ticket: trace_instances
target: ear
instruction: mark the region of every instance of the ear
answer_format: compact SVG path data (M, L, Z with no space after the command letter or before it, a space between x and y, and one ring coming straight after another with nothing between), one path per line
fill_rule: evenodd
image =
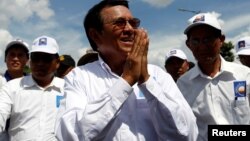
M223 43L224 42L226 37L225 36L223 33L220 37L220 39Z
M60 64L60 59L59 56L56 62L56 70L59 68Z
M98 31L95 30L97 29L91 28L89 30L89 35L92 40L97 43L97 44L101 42L100 37L99 38L100 34Z
M185 42L187 47L191 50L192 50L190 46L189 40L187 38L186 42Z
M226 38L224 34L223 34L218 38L220 38L221 48L223 44L225 40L225 38Z

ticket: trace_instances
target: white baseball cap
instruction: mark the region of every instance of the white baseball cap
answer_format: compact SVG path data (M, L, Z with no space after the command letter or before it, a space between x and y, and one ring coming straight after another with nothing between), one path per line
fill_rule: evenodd
M29 46L28 43L27 43L20 39L16 39L12 41L7 44L6 49L7 50L11 47L13 47L15 45L21 45L23 47L28 51L29 50Z
M250 36L246 36L241 38L240 38L237 42L235 46L236 46L236 54L239 55L250 55Z
M35 52L42 52L52 54L59 54L59 47L55 39L47 36L41 36L37 38L33 41L33 43L30 53Z
M184 34L187 34L191 28L192 28L199 25L208 25L218 30L221 30L222 29L217 18L213 15L209 13L200 13L198 14L197 14L188 20L188 25L184 32Z
M187 57L183 51L179 49L173 49L171 50L167 53L167 54L165 58L166 62L169 58L173 57L177 57L183 60L187 60Z

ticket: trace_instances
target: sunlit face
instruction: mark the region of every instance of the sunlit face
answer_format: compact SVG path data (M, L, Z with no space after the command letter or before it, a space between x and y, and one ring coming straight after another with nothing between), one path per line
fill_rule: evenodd
M175 81L177 81L178 78L186 72L188 71L189 67L188 61L186 60L181 59L177 57L173 57L169 58L165 64L165 68L168 73L172 76Z
M220 57L220 49L224 40L222 37L215 34L215 30L211 27L204 25L199 25L201 26L194 27L190 32L190 37L188 41L187 42L187 46L189 47L197 61L200 63L205 63L210 64L216 62L214 61Z
M10 48L6 56L5 60L8 70L8 71L13 72L18 71L23 72L23 68L24 68L28 60L28 57L25 50L23 48L17 47L14 47Z
M123 6L111 6L113 7L108 7L104 8L101 12L101 14L103 21L103 29L99 35L99 39L97 43L98 45L98 50L102 55L109 56L111 55L117 58L126 58L127 54L130 52L134 42L135 30L139 25L138 21L139 20L134 18L128 8L127 8Z

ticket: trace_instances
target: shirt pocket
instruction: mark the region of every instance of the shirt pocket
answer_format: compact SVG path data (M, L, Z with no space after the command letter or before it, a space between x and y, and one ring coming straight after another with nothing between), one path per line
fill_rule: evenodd
M236 115L232 115L235 117L236 123L237 124L249 124L250 122L250 110L249 103L247 99L243 100L235 100L234 103L235 105L233 109L235 114Z
M33 118L29 118L21 120L17 120L18 125L17 123L16 125L13 129L13 130L10 131L10 134L16 135L14 137L14 141L15 139L18 140L23 140L27 141L36 140L37 136L38 138L39 128L39 118L35 117L31 117Z

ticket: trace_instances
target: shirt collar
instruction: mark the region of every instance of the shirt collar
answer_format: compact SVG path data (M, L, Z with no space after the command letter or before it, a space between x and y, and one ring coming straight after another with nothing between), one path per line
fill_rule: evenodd
M115 77L119 76L113 72L112 71L111 69L105 61L104 63L104 61L98 53L98 59L99 63L103 69L112 75L117 76Z
M52 81L45 89L52 87L53 87L60 90L62 93L63 91L64 90L60 89L64 87L64 79L58 78L59 77L54 77ZM24 77L24 80L23 87L31 87L35 86L41 88L35 81L32 77L32 75L27 75L29 76Z
M225 73L227 72L232 73L233 71L231 67L230 68L230 63L229 63L221 56L220 55L221 61L221 67L219 72L218 72L214 78L218 77L221 73ZM198 76L199 76L206 78L210 78L210 79L212 78L208 76L201 71L197 63L194 68L190 70L192 72L190 72L191 74L189 79L191 80Z
M4 74L4 76L7 82L13 79L7 70L6 70ZM26 76L27 74L28 73L23 73L23 76Z

